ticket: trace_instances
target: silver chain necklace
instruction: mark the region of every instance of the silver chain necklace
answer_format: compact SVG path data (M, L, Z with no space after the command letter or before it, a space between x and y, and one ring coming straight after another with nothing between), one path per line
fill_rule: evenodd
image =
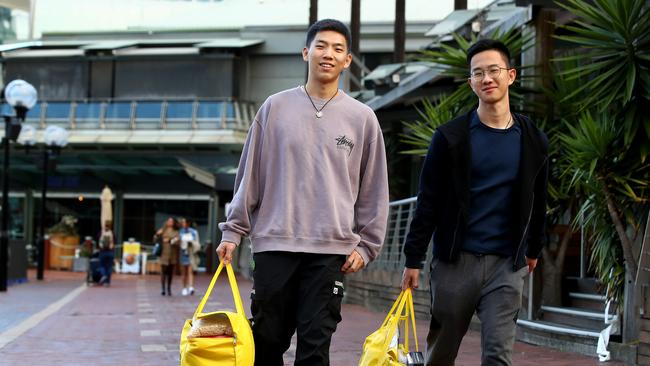
M323 112L322 112L325 107L338 93L338 87L337 89L333 96L319 109L317 108L308 92L307 93L306 84L303 88L311 103L316 112L315 114L317 118L321 118L323 116Z
M513 122L513 117L511 112L510 114L510 118L504 129L508 129L509 128L511 123Z

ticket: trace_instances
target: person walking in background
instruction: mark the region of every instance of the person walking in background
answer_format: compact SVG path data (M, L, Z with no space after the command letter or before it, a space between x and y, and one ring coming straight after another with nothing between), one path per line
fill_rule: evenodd
M511 67L509 49L499 41L484 39L478 41L468 49L467 60L470 67L468 83L478 98L478 108L439 127L435 132L422 168L416 209L404 247L406 262L401 288L418 288L419 271L424 265L427 248L433 235L433 258L430 269L431 319L427 342L427 366L454 365L459 347L475 311L481 322L482 365L510 365L515 336L517 315L521 305L524 277L535 268L543 246L548 172L548 144L546 136L525 116L510 112L509 87L515 81L516 70Z
M160 243L162 249L159 260L161 267L161 295L172 296L171 285L174 273L174 266L178 263L179 253L179 244L180 240L179 235L179 225L177 220L171 217L166 220L166 221L164 226L158 230L154 236L154 242Z
M99 251L98 255L99 263L99 270L101 277L98 283L107 287L110 286L114 260L115 254L114 256L115 240L112 228L112 220L108 220L104 222L104 226L101 231L98 238L98 247Z
M198 258L197 253L200 249L200 245L199 236L197 230L193 228L191 220L185 218L181 218L180 221L181 226L179 234L180 234L180 264L182 269L183 281L183 285L182 296L193 295L195 291L193 286L194 284L194 272L198 266Z
M225 222L220 224L223 236L217 252L222 263L229 263L243 236L249 236L252 244L254 265L252 301L253 331L257 366L282 366L284 353L289 347L292 336L297 330L296 366L329 366L329 350L331 338L341 320L341 300L344 293L343 276L360 270L377 256L383 243L387 223L388 207L387 165L381 129L373 110L338 89L340 75L351 63L349 29L338 20L325 19L315 23L308 30L302 56L308 64L308 79L307 84L271 95L261 107L252 124L242 153L235 184L235 191Z

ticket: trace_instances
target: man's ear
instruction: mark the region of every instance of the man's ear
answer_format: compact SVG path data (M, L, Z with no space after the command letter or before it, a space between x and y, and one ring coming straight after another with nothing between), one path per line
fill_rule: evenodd
M468 78L467 81L470 88L475 95L476 93L472 85L471 78Z
M344 66L344 69L348 69L352 62L352 54L350 53L348 53Z
M303 59L304 61L308 61L308 59L309 49L307 47L303 47L302 53Z
M518 71L514 68L508 70L509 82L508 86L509 85L512 85L516 78L517 72Z

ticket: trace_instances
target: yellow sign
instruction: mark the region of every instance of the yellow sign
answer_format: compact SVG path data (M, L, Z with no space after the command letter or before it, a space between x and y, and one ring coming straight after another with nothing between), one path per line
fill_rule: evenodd
M139 255L141 252L141 244L138 242L123 242L123 254L128 254Z

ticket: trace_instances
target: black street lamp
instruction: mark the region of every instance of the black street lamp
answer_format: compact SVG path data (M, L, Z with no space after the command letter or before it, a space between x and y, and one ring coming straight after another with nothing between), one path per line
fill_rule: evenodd
M59 154L61 149L67 145L69 136L68 131L61 127L57 126L48 126L43 133L44 143L43 150L41 159L37 159L37 163L42 170L41 203L41 207L38 244L37 247L37 279L41 281L44 277L45 247L45 224L46 210L47 188L48 174L50 170L54 170L56 161L54 160ZM31 125L24 126L18 139L18 143L24 145L28 152L36 143L36 131Z
M7 291L8 269L9 232L8 231L10 210L8 193L9 187L9 172L10 140L15 141L20 133L21 128L21 124L25 119L27 111L33 107L36 103L37 95L36 89L30 84L22 80L14 80L8 84L4 89L4 96L7 103L13 107L15 111L15 115L4 115L5 127L5 134L3 140L4 155L2 180L3 184L2 199L2 214L0 230L0 292Z

